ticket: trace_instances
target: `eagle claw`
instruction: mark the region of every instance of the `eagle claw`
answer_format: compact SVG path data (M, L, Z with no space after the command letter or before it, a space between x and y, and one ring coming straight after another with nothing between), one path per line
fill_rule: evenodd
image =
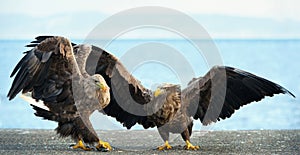
M69 146L73 149L78 149L79 148L86 151L90 151L93 149L88 146L85 146L82 141L83 140L79 140L77 144L73 145L75 144Z
M199 150L200 148L200 147L196 145L197 146L192 145L187 139L186 143L186 146L184 148L187 150Z
M99 141L98 145L96 147L97 150L103 152L107 152L112 150L112 148L108 142L100 141Z
M167 140L163 146L159 146L157 149L161 151L164 150L168 150L172 149L172 145L171 147L168 142Z

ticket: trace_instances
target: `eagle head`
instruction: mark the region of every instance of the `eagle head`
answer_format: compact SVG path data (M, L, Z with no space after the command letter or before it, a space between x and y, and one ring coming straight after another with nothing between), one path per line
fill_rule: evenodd
M155 90L153 94L155 98L156 97L160 95L163 94L165 94L167 92L175 92L179 90L180 93L180 86L178 85L166 83L162 83L164 84L159 85L156 90Z
M92 85L93 83L94 88L96 88L96 94L100 104L102 108L104 108L109 104L110 100L110 89L106 82L102 76L98 74L96 74L90 77L91 79Z

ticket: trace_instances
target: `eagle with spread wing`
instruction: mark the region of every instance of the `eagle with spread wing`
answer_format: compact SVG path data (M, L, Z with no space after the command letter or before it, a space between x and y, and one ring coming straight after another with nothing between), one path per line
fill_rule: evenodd
M231 67L219 66L215 66L203 77L195 78L191 80L186 88L182 90L179 85L169 84L163 84L157 88L153 94L154 97L152 101L153 105L149 111L154 113L148 116L146 121L143 125L145 128L157 126L160 135L165 142L165 144L157 148L160 150L169 149L173 148L168 144L169 132L176 133L180 133L186 144L185 148L189 150L195 150L199 149L199 146L195 146L191 144L190 139L192 132L193 122L192 118L200 120L204 126L214 122L231 117L235 110L237 110L244 105L248 104L255 101L259 101L267 96L272 96L275 94L288 94L295 97L291 92L279 85L270 81L245 71Z
M267 96L272 96L275 94L289 94L295 97L291 92L279 85L268 80L245 71L230 67L220 66L215 66L203 77L195 78L191 80L186 88L182 90L179 85L167 84L160 85L154 92L142 86L140 82L131 75L121 63L118 59L106 51L95 46L92 46L92 51L87 63L92 62L89 66L88 72L94 72L103 76L110 88L111 102L104 110L105 114L113 117L125 127L129 129L136 124L142 125L145 129L150 128L157 127L160 135L166 144L158 147L159 150L172 149L168 142L170 132L175 133L180 133L186 144L185 148L189 150L196 150L200 148L191 144L190 139L193 123L192 118L196 119L200 119L203 125L207 125L213 122L228 118L237 110L244 105L248 104L255 101L259 101ZM91 67L95 62L97 67Z
M121 63L118 59L106 51L95 46L92 46L92 51L87 63L91 63L87 69L90 74L94 72L103 76L110 88L111 102L104 110L105 114L113 117L125 127L129 129L136 124L142 125L145 129L150 128L157 127L160 134L165 143L164 145L158 147L159 150L172 149L168 142L170 132L175 133L180 133L186 144L185 148L189 150L196 150L200 148L191 144L190 139L193 124L192 119L200 119L203 125L207 125L213 122L228 118L237 110L244 105L248 104L255 101L259 101L267 96L272 96L275 94L289 94L295 97L291 92L279 85L268 80L245 71L230 67L220 66L213 67L204 77L195 78L191 80L186 88L182 90L179 85L167 84L160 85L154 92L142 86L139 81L132 76Z
M101 106L104 113L115 118L125 127L129 129L136 124L141 124L145 129L150 128L157 127L160 134L165 143L163 146L158 147L159 150L172 149L168 142L170 132L175 133L180 133L186 144L185 148L195 150L200 147L191 144L190 139L193 124L192 119L200 119L203 125L207 125L218 120L228 118L237 110L242 106L255 101L259 101L265 97L280 93L294 95L284 88L270 81L247 72L234 68L221 66L213 67L204 77L194 78L185 89L181 90L180 85L164 84L158 87L154 92L146 88L136 79L131 75L117 58L111 54L100 48L92 45L78 45L72 44L75 57L77 48L84 46L89 48L87 59L83 61L87 65L78 65L86 67L80 70L86 70L88 75L98 74L102 76L109 87L110 101L107 106ZM36 115L51 120L55 117L62 115L64 110L70 104L78 108L70 89L67 94L69 96L68 100L61 102L61 108L50 107L51 114L35 106ZM41 85L41 81L37 80L34 86L28 87L31 83L21 81L17 84L13 83L12 90L8 95L11 99L20 91L26 92L31 91L33 98L41 99L48 104L53 104L57 105L57 102L48 102L46 98L37 98L35 91ZM57 130L60 134L65 136L72 135L80 135L84 142L88 142L90 135L94 132L86 129L91 129L83 125L88 123L82 123L84 117L76 121L68 122L68 128L72 129L77 124L81 124L83 128L75 133L60 133L63 129L60 120L54 120L60 122ZM45 95L57 99L58 95L66 94L55 87L45 87L43 91ZM36 37L33 46L38 49L40 44L53 37L46 36ZM39 52L35 52L35 56L39 63L51 56L43 56ZM33 69L26 73L30 79L33 78L32 76ZM53 91L55 95L47 94L48 89ZM82 110L74 109L73 112L85 110L82 107ZM105 146L101 141L98 146ZM30 66L27 62L26 69ZM64 74L59 74L58 79ZM22 87L14 88L21 84ZM45 75L41 73L36 76ZM67 118L74 118L68 115ZM15 68L20 68L20 64ZM54 83L59 86L60 83ZM49 79L49 83L53 82Z
M86 60L91 52L91 47L87 45L74 46L69 40L63 37L38 37L27 47L34 47L25 53L25 55L16 66L11 75L11 77L15 75L14 80L8 94L10 100L14 98L19 92L26 93L30 93L33 99L37 101L42 100L46 107L45 109L35 105L32 105L36 111L35 115L50 120L58 122L58 126L55 131L63 137L71 136L78 143L72 147L74 148L80 148L84 150L89 150L92 148L85 146L83 142L88 143L99 143L95 148L110 150L112 149L109 143L101 141L94 130L89 119L90 115L96 110L100 111L108 105L110 100L109 88L103 77L99 74L88 74L85 69L86 67Z

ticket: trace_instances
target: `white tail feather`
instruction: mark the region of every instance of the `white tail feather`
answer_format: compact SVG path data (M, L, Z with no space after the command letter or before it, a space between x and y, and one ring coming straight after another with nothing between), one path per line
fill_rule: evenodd
M34 99L31 97L31 93L24 93L26 94L21 94L20 97L27 102L33 105L45 110L50 111L50 109L42 102L44 101L38 101L38 102Z

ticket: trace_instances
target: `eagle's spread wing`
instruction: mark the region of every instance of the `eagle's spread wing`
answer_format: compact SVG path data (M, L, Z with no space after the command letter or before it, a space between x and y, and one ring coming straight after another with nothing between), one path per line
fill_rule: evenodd
M22 93L33 92L33 98L37 100L42 99L49 103L58 101L65 97L60 94L65 94L68 89L64 88L69 81L72 73L73 66L73 62L74 58L68 40L64 38L60 37L52 37L38 44L36 44L34 48L26 52L25 51L25 56L21 59L12 72L11 77L12 77L16 74L10 90L8 94L9 99L13 99L21 90ZM68 94L64 95L67 96Z
M72 45L68 39L61 37L43 36L38 38L26 47L34 47L25 53L25 55L16 66L11 75L11 77L15 76L12 86L8 94L9 99L12 99L20 92L24 93L31 92L32 96L36 101L41 100L50 109L46 110L34 105L32 105L36 111L35 115L50 120L59 122L59 126L56 130L63 136L74 135L75 137L77 130L73 134L72 123L76 123L76 128L85 128L90 132L95 133L92 127L88 127L85 125L90 125L88 118L82 118L78 117L78 113L75 104L74 97L72 91L72 74L79 74L79 70L74 55ZM87 136L82 138L88 138Z
M48 107L52 114L56 113L57 114L61 113L66 110L67 114L62 116L56 115L47 115L49 119L56 121L62 121L62 119L68 120L68 117L76 113L76 108L74 104L73 95L72 97L71 77L73 69L74 57L72 51L70 42L66 39L61 37L55 37L43 38L43 40L39 37L37 37L37 40L32 42L28 47L33 47L32 49L26 52L24 57L20 61L12 72L11 77L15 76L12 86L8 94L9 99L13 99L21 90L23 93L32 92L32 97L37 100L42 100L47 107ZM35 108L39 108L37 107L33 106Z
M146 120L145 112L142 106L151 101L151 95L150 90L143 87L141 83L132 76L121 63L116 57L107 52L102 49L92 45L92 51L88 59L86 67L89 74L98 74L102 75L110 88L111 99L110 103L104 110L105 113L110 116L115 117L117 121L121 122L125 127L130 128L137 123L142 124Z
M270 81L247 72L237 69L230 67L213 67L204 77L193 79L190 83L187 88L183 90L182 95L183 100L187 107L187 114L194 117L196 119L200 119L203 124L206 125L212 122L216 122L218 120L228 118L238 109L242 106L255 101L259 101L266 96L272 96L275 94L281 94L279 93L294 95L290 92L281 86Z
M133 77L126 69L117 58L104 50L96 46L92 46L92 51L86 63L86 68L87 72L91 75L98 74L102 75L110 88L110 102L108 106L103 109L104 113L110 116L115 117L117 121L121 122L125 127L130 128L137 123L142 124L145 122L146 118L144 108L138 105L143 105L151 101L151 91L143 87L140 82ZM34 47L44 40L53 36L40 36L27 47ZM72 43L74 49L76 44Z

